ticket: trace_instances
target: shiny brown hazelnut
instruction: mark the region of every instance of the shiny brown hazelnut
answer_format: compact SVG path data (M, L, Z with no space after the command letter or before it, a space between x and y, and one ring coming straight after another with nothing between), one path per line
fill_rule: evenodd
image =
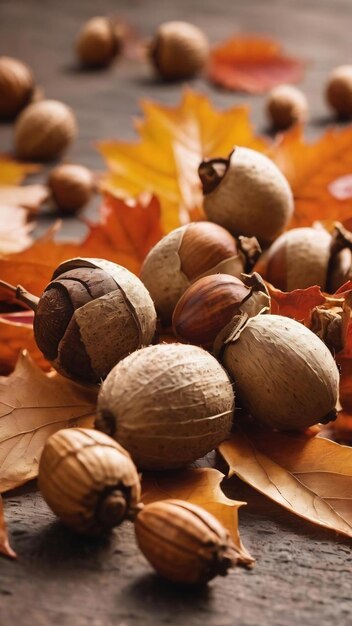
M335 68L329 75L326 86L326 91L325 93L327 102L337 115L343 117L352 117L352 65L345 65Z
M206 37L202 31L192 24L186 22L176 21L160 24L157 30L151 45L150 52L150 58L155 68L162 78L166 80L173 80L189 78L200 72L205 67L209 52L209 45Z
M122 42L118 30L114 28L113 22L109 18L103 17L93 17L84 24L78 35L76 43L76 53L82 65L93 68L104 67L110 64L119 52Z
M94 183L93 176L90 170L83 166L71 164L64 164L58 166L51 171L48 182L49 189L56 204L60 210L69 213L74 213L83 207L90 199L94 190Z
M302 123L306 121L308 116L308 105L307 100L303 92L294 86L288 85L279 85L272 90L269 94L266 103L266 111L270 124L276 129L283 130L297 123Z
M34 89L34 81L32 73L29 67L19 60L10 57L0 56L0 118L5 119L13 119L29 102L32 96Z
M35 160L50 160L58 157L68 146L75 137L77 132L76 120L72 110L63 103L55 100L42 100L31 104L21 113L16 122L15 127L15 148L17 156L24 159Z

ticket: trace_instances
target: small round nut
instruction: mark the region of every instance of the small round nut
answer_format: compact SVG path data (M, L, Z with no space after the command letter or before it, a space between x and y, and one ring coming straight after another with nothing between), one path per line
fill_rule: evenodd
M93 68L104 67L111 63L118 53L121 47L121 39L118 38L118 31L113 28L113 24L111 20L105 17L94 17L84 24L78 35L76 43L76 51L78 58L82 65Z
M152 503L145 506L139 511L135 521L135 530L137 542L142 553L161 576L175 583L188 584L204 584L217 575L225 576L229 568L234 566L238 561L239 554L228 532L215 517L200 507L181 500L165 500Z
M352 116L352 65L344 65L336 68L332 71L328 78L326 86L326 99L328 103L336 113L339 116L344 117L348 117Z
M125 519L134 516L140 497L140 483L137 471L127 451L108 436L92 429L80 428L59 430L46 441L40 461L38 481L41 492L48 505L64 524L77 532L90 535L97 535L118 525Z
M209 52L209 45L207 39L202 31L197 27L190 23L178 21L170 21L162 24L158 27L150 48L150 57L153 64L157 71L164 80L173 80L189 78L200 72L205 67Z
M268 118L271 125L278 130L283 130L297 123L303 123L307 120L308 114L308 105L307 100L303 92L297 88L290 85L279 85L272 90L268 96L266 104L266 109Z
M72 110L62 102L54 100L43 100L29 105L20 115L17 120L15 126L15 147L17 156L24 159L43 160L50 160L58 157L68 146L75 137L77 130L75 117Z
M52 170L49 177L48 184L52 194L53 199L60 210L69 213L74 213L83 207L90 199L94 190L94 181L91 171L84 166L72 164L64 164L58 166Z
M13 119L19 112L23 108L28 104L32 96L34 88L34 81L32 73L28 66L16 59L10 57L0 56L0 118L5 119Z

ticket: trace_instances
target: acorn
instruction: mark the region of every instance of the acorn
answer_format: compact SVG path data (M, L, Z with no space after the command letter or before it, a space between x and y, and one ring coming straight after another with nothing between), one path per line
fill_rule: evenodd
M337 223L332 235L322 228L303 227L290 230L284 233L273 243L268 252L265 267L265 279L283 291L291 291L297 289L303 289L317 284L323 290L333 293L345 282L349 279L351 274L352 258L351 250L352 246L352 235L341 224Z
M202 276L221 272L239 277L243 271L250 271L260 254L261 250L256 240L242 237L235 240L229 232L216 224L205 222L194 222L178 228L172 231L158 242L150 251L145 259L141 269L140 277L150 293L161 321L165 324L170 323L174 309L180 297L193 281Z
M330 74L327 81L325 94L327 102L337 115L344 118L349 118L352 114L352 65L344 65L335 68Z
M212 515L200 507L181 500L163 500L146 505L139 511L135 521L135 532L138 545L143 554L160 576L176 583L195 585L204 584L218 575L225 576L230 568L240 563L239 553L228 532L220 522ZM253 562L249 560L244 564L249 565Z
M31 160L51 160L57 158L69 145L75 137L77 132L76 120L72 110L63 103L55 100L42 100L31 104L21 113L16 122L14 131L15 133L15 147L16 153L19 158Z
M288 224L293 214L294 205L292 192L287 180L274 163L266 156L252 149L236 146L228 158L220 158L203 161L199 167L199 176L202 182L204 198L204 210L209 220L226 228L234 235L255 236L261 245L267 246L283 231Z
M161 24L158 28L155 34L150 47L150 59L155 69L164 80L179 80L193 77L203 69L207 61L209 53L209 43L204 33L197 27L190 23L178 21L172 21Z
M156 314L152 300L141 281L124 267L102 259L74 258L60 264L53 274L52 279L40 298L27 293L21 285L16 288L8 285L16 294L17 299L23 301L35 311L34 324L34 333L37 345L56 370L63 375L78 381L88 383L97 383L108 374L115 364L131 352L151 342L155 333L156 321Z
M75 213L88 203L94 192L94 179L91 171L82 165L68 164L64 164L56 167L51 171L48 181L48 185L54 201L59 209L64 212L71 214Z
M96 68L106 67L110 64L121 50L122 40L117 29L115 29L112 19L104 17L93 17L84 24L77 37L76 46L76 54L81 64L87 67Z
M13 119L31 100L34 90L34 79L31 71L29 67L21 61L17 59L5 56L0 56L0 119Z
M303 92L297 88L291 85L286 85L282 84L275 87L269 94L266 101L266 110L267 116L272 127L279 130L284 130L295 124L306 122L308 115L308 105L307 100Z
M100 388L95 426L111 436L128 450L137 466L142 469L172 469L184 466L209 452L225 439L231 429L234 407L234 396L231 383L225 371L215 358L199 347L175 343L150 346L132 353L114 367Z
M310 330L302 324L292 319L278 315L260 315L250 318L244 313L234 318L231 322L219 335L216 341L215 350L224 366L234 381L241 405L255 419L273 428L283 430L302 429L320 422L328 422L336 417L336 406L339 384L339 372L334 359L326 345Z
M243 281L233 276L222 274L217 274L201 278L192 284L181 297L176 306L173 315L172 323L174 334L180 339L210 350L218 334L231 320L237 313L246 312L250 315L255 315L264 310L266 312L270 310L270 297L263 282L258 274L250 276L242 275Z
M109 437L92 429L81 428L59 430L47 440L40 459L38 480L39 488L47 504L66 526L79 533L90 535L97 535L107 531L120 524L123 520L134 518L139 502L141 489L138 473L127 451Z

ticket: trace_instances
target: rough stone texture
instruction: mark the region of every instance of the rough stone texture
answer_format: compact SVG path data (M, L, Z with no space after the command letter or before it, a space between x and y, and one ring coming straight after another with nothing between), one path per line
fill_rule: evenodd
M9 626L152 626L167 624L173 626L311 626L351 625L352 617L351 583L352 563L350 542L296 519L232 480L233 495L250 503L240 511L241 534L246 545L257 559L257 566L251 571L237 569L225 579L218 579L202 590L181 590L159 580L137 550L131 524L125 523L110 540L92 541L74 536L56 521L33 486L10 494L4 500L13 544L19 555L18 563L0 559L0 623ZM122 61L104 72L80 72L74 64L72 50L74 38L83 20L94 15L119 11L133 22L143 34L150 35L157 23L169 19L186 19L207 30L211 41L220 40L236 31L268 33L281 39L288 50L312 61L303 84L312 111L307 136L316 136L332 118L325 105L322 94L327 74L333 67L350 61L352 6L350 0L248 0L244 2L201 0L144 0L97 3L93 0L69 0L38 2L34 0L2 0L0 7L0 53L19 57L31 65L47 96L63 100L76 111L80 131L66 158L96 169L102 168L102 161L92 146L98 139L115 137L133 138L131 115L139 114L138 101L142 96L173 104L179 100L180 85L151 80L148 67L129 60ZM210 94L218 107L250 102L259 131L265 130L264 97L252 98L217 90L198 78L191 86ZM83 228L75 218L66 218L65 235L83 234ZM2 151L11 148L11 126L0 125ZM53 220L42 217L37 233L41 231ZM96 203L92 202L85 215L94 216Z

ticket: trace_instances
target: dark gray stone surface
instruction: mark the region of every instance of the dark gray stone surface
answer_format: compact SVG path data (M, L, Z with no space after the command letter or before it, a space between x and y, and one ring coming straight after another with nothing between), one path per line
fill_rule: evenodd
M237 569L225 579L217 579L203 590L185 590L171 586L155 576L137 549L131 524L126 523L109 538L94 542L72 535L55 520L33 485L7 495L5 503L12 543L19 555L18 563L0 559L0 623L4 626L111 626L139 626L163 624L178 626L283 626L350 625L352 620L351 589L352 560L351 543L294 518L235 480L229 486L232 495L249 503L239 514L243 541L258 561L253 571ZM147 97L167 103L178 103L181 85L164 85L152 79L148 67L125 59L104 73L78 72L72 56L72 42L79 25L89 16L117 11L134 23L145 36L151 34L156 23L168 19L186 19L203 27L214 42L236 31L259 32L279 37L290 52L297 53L311 61L303 85L309 98L312 114L308 134L313 137L323 130L330 117L323 100L323 86L328 71L335 65L350 62L352 5L348 0L248 0L244 2L206 0L129 0L98 2L91 0L0 0L0 53L23 58L32 66L48 97L62 99L74 108L78 116L80 135L67 157L97 169L104 167L93 143L104 138L133 138L131 116L139 114L138 100ZM200 78L191 85L209 94L220 108L249 101L258 130L264 131L263 97L251 98L214 89ZM0 130L0 151L11 148L11 126L1 125ZM74 235L80 232L78 221L65 220L64 234ZM93 204L86 214L94 214ZM41 219L42 229L48 222Z

